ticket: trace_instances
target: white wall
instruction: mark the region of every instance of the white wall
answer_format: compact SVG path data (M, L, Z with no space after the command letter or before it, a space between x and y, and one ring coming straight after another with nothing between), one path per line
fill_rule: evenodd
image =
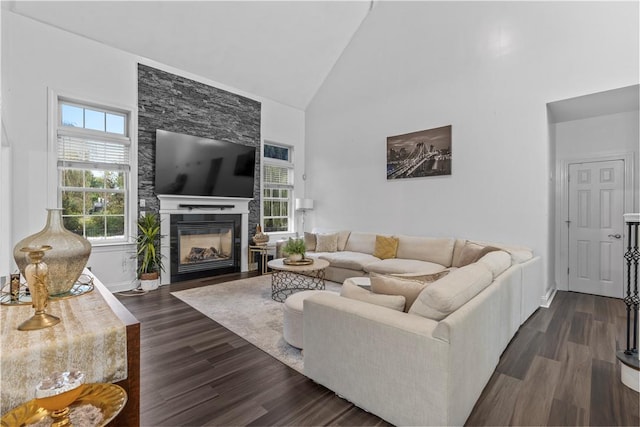
M568 121L554 124L558 161L578 158L585 155L596 154L606 154L626 152L637 153L639 148L639 123L638 110L626 112L599 116L585 119Z
M47 143L48 125L47 94L50 90L108 105L125 106L137 113L137 63L139 62L252 98L262 102L263 120L262 128L263 138L272 139L292 145L302 145L304 136L304 113L299 110L248 94L223 85L80 37L3 10L2 15L2 93L3 101L2 118L6 139L11 148L12 175L13 185L10 197L11 213L11 247L22 238L41 229L45 223L49 196L46 189L55 187L55 176L47 172L48 162ZM124 245L114 247L94 248L88 264L104 284L112 290L131 289L135 275L135 264L131 262L133 247Z
M317 201L313 216L314 226L417 235L447 235L528 245L541 257L548 272L551 247L551 157L546 104L551 101L638 83L638 3L438 2L377 2L306 111L307 194ZM386 181L386 137L451 124L453 128L453 169L452 176ZM549 284L540 287L543 293Z
M556 194L555 213L557 234L554 242L558 256L555 271L555 279L558 289L564 290L568 289L567 277L568 255L567 231L562 214L562 207L567 205L562 201L562 181L567 176L562 169L570 161L581 159L594 159L598 157L606 157L630 154L633 172L633 189L627 192L631 198L628 202L632 207L632 212L639 212L639 203L638 190L640 186L639 162L638 160L640 127L639 110L631 111L557 123L550 126L556 144L558 187Z

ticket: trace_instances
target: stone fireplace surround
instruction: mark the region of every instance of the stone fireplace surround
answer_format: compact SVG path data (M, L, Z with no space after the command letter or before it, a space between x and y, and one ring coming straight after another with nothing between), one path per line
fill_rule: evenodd
M242 272L248 271L248 253L249 235L248 231L249 203L252 199L240 198L207 197L169 195L157 195L161 205L159 210L161 223L161 250L164 260L165 271L161 272L160 283L162 285L171 283L171 262L169 262L171 253L171 230L170 219L172 214L178 214L182 215L197 214L236 215L241 215L240 256L240 268Z

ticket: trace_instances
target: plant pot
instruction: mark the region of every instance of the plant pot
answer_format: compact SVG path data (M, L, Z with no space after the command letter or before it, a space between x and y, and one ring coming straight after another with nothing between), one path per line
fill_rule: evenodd
M289 255L288 256L288 260L292 262L298 262L302 260L303 259L303 255L301 254L291 254Z
M156 272L152 273L144 273L140 275L140 286L142 290L149 291L157 289L159 286L159 274Z

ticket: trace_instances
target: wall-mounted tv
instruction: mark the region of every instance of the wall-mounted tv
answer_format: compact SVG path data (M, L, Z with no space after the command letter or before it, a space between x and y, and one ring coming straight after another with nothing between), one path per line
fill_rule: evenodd
M254 179L256 148L239 144L182 134L161 130L156 130L155 194L254 198Z

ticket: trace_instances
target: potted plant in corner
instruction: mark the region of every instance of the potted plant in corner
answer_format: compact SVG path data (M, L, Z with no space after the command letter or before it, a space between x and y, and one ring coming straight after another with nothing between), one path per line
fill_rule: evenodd
M289 238L287 242L283 248L283 253L288 256L288 262L298 262L304 259L306 248L305 243L303 239L297 239Z
M136 239L137 248L138 266L137 270L140 281L140 285L143 290L153 290L158 288L159 282L159 272L164 269L162 258L160 251L160 222L157 215L152 214L148 214L139 218L137 222L138 231L138 235Z

